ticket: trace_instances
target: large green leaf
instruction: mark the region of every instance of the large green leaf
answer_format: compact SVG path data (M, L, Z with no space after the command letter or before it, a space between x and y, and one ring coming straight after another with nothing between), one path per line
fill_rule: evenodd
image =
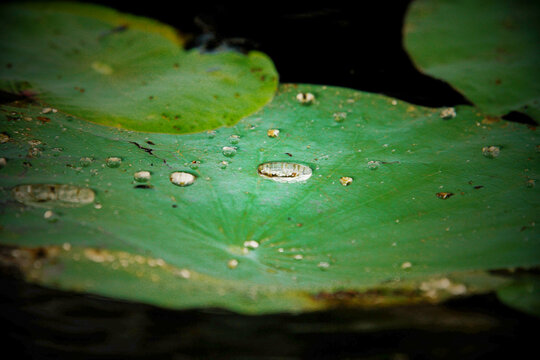
M420 107L381 96L340 88L285 84L270 104L232 127L221 127L215 132L178 135L137 133L93 124L61 113L40 114L40 108L24 105L3 106L1 152L7 163L0 171L2 189L1 244L16 247L5 260L19 265L30 281L61 288L95 293L175 308L218 307L253 313L315 309L340 304L365 305L437 301L447 297L497 289L501 284L484 270L539 265L540 239L537 228L538 190L533 182L538 176L538 135L526 126L486 117L470 106L456 107L456 118L441 119L453 111ZM259 164L280 161L307 165L314 174L304 182L278 182L258 175ZM170 174L181 170L197 176L194 184L182 187L170 182ZM315 94L315 101L304 105L296 99L299 92ZM151 179L147 183L134 181L134 172L151 171ZM106 166L107 157L121 157L120 167ZM94 199L87 190L78 192L60 184L93 189ZM237 147L234 156L224 156L223 147ZM268 137L268 129L279 129L278 137ZM341 185L341 177L353 178L348 186Z
M246 55L230 51L202 54L196 49L188 51L183 50L183 40L170 27L150 20L122 14L100 6L64 3L4 4L0 9L0 52L3 56L0 71L0 89L32 96L67 113L79 116L96 123L139 131L169 133L186 133L206 130L233 124L243 117L254 112L270 100L277 86L277 75L272 63L264 54L253 52Z
M527 114L536 120L540 120L540 67L540 3L536 1L442 0L414 0L411 5L406 16L404 31L404 44L413 61L419 69L429 75L447 81L487 114L497 116L501 116L513 111L519 111Z

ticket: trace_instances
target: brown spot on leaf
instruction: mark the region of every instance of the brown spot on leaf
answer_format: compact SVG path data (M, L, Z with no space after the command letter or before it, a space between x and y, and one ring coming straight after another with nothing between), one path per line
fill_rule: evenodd
M440 192L435 195L440 199L447 199L454 195L453 193L449 192Z

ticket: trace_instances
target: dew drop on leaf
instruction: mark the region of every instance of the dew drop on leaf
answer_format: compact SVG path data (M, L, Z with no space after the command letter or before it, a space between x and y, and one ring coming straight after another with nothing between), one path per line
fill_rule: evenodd
M122 160L120 157L108 157L106 160L106 165L110 168L117 168L121 166Z
M80 166L84 167L88 167L93 162L93 158L89 157L81 157L79 161Z
M245 241L243 245L244 245L245 248L251 249L255 249L259 247L259 243L257 241L253 240L248 240L250 241Z
M380 165L380 161L369 161L367 164L368 168L372 170L374 170L378 169Z
M296 98L300 103L305 105L313 103L315 99L315 96L311 93L304 93L302 92L297 94Z
M353 180L353 178L349 177L341 177L340 179L340 183L344 186L348 186L348 185L352 184Z
M238 135L230 135L229 138L229 142L232 144L238 144L240 139L240 136Z
M149 181L151 177L151 173L149 171L143 170L144 171L139 171L134 174L134 180L138 182L145 182Z
M307 181L312 175L312 169L307 166L295 163L283 162L271 162L267 163L264 163L258 166L258 172L261 177L270 179L280 183L293 183Z
M185 172L175 172L171 173L169 178L170 178L171 183L178 186L187 186L191 185L195 182L196 178L195 175Z
M233 269L237 268L238 264L239 264L238 260L234 259L230 259L232 260L229 260L227 264L228 268Z
M482 149L482 155L488 158L495 158L499 156L500 152L500 147L496 146L489 146L487 147L483 147Z
M232 147L226 146L222 148L222 152L224 156L228 157L232 157L236 155L237 149L236 147Z
M278 129L268 129L267 132L267 136L270 137L274 138L279 136L280 130Z
M73 185L59 184L29 184L27 185L19 185L13 188L12 191L14 198L18 201L27 205L42 207L52 206L71 207L75 207L85 205L93 202L95 198L94 190Z

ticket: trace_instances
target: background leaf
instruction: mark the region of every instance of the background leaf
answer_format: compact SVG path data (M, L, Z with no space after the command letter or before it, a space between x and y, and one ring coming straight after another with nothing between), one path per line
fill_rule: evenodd
M187 51L183 49L184 38L178 35L172 28L151 20L118 13L114 10L94 5L59 3L4 4L0 10L2 18L0 25L0 51L3 55L0 71L0 88L5 91L27 95L74 115L96 123L138 131L169 133L186 133L206 130L236 123L239 119L257 110L272 98L277 85L277 74L272 63L264 54L253 51L246 55L226 50L203 54L196 49Z
M410 6L405 20L404 33L404 44L413 61L419 69L429 75L448 82L488 115L501 116L513 111L525 113L537 121L540 119L540 86L537 80L540 76L538 65L540 61L540 10L538 1L509 1L459 0L414 0Z

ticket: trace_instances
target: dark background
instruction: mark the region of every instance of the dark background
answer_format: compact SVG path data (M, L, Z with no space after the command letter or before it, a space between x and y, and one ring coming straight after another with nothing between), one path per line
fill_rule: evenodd
M338 309L331 311L298 315L282 314L262 316L244 316L216 309L175 311L88 295L69 293L28 284L18 279L16 273L3 269L0 273L0 322L6 342L3 349L4 358L65 359L191 359L195 358L250 359L336 358L341 359L440 359L519 358L528 352L537 353L535 343L540 321L506 307L493 294L455 300L439 306L424 305L398 308L370 310ZM447 84L424 75L415 69L402 46L402 24L409 1L348 2L304 3L251 2L242 4L213 4L206 2L140 2L96 1L122 11L157 19L193 36L187 46L211 52L225 46L244 51L255 49L266 53L274 61L281 81L341 86L381 93L424 106L452 106L469 102ZM517 116L517 121L530 121Z

